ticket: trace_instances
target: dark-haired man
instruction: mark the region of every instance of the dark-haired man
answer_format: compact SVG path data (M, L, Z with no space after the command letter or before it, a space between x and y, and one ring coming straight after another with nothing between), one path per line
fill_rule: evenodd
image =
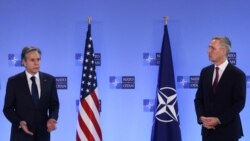
M50 132L56 129L56 125L58 117L59 107L59 103L56 86L55 78L47 73L40 72L41 52L39 48L29 46L23 48L21 55L22 63L25 67L25 71L15 75L9 78L7 83L5 100L4 105L3 111L5 116L12 123L10 141L50 141Z

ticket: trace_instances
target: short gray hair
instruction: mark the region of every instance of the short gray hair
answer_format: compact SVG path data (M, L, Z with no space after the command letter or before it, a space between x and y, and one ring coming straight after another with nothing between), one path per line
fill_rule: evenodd
M211 39L213 40L218 40L222 46L226 48L227 49L227 53L229 53L231 50L231 43L230 39L226 36L216 36Z
M40 54L38 55L41 55L41 50L39 48L32 46L25 46L22 50L21 56L21 60L25 60L26 58L26 56L29 52L36 51Z

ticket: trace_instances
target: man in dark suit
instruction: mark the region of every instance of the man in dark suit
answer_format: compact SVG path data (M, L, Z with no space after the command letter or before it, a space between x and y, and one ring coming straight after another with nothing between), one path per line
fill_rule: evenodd
M56 87L56 83L54 77L46 73L40 72L40 67L41 53L40 49L34 47L28 46L30 47L24 47L21 55L22 63L26 69L25 71L15 75L9 78L7 83L5 101L3 111L6 117L12 124L10 141L50 141L50 132L56 129L56 125L58 117L59 107L59 102Z
M228 37L222 36L216 36L210 41L208 52L210 61L215 63L202 69L200 76L199 84L195 99L194 100L198 123L202 125L202 141L238 141L239 138L243 136L243 133L240 116L239 114L242 110L244 108L246 96L246 77L243 71L229 63L227 59L227 56L231 48L231 43Z

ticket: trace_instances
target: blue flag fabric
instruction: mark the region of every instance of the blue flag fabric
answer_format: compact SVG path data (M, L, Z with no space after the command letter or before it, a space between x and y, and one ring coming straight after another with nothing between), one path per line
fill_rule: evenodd
M154 116L154 122L152 130L151 141L181 141L181 134L179 124L179 117L178 112L177 97L175 83L174 73L170 43L169 38L167 25L165 25L164 28L164 33L161 52L161 58L160 62L158 78L156 108L157 106Z

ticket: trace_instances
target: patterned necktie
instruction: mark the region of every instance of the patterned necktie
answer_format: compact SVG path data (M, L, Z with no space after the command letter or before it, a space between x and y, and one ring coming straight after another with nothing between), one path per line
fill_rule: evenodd
M213 92L215 93L216 92L216 88L218 83L219 77L219 67L214 68L216 69L216 73L215 77L212 88L213 88Z
M38 90L37 85L35 79L34 75L33 77L32 75L31 80L32 81L31 90L32 98L36 106L37 106L39 98L38 94Z

